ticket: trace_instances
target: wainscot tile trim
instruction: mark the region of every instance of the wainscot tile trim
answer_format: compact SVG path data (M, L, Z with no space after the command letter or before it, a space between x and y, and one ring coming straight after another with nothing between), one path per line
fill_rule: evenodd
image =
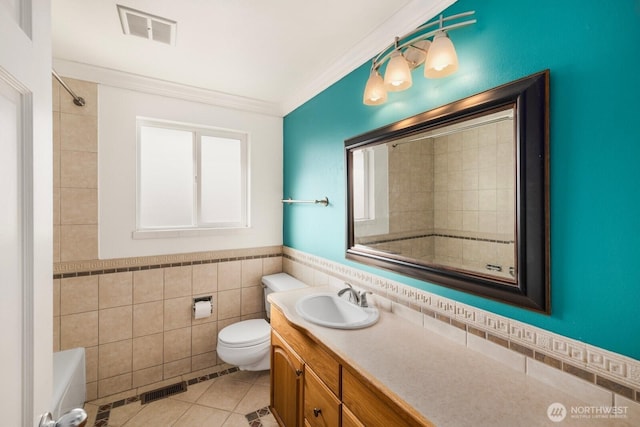
M259 248L241 249L229 251L216 251L181 254L101 260L95 260L54 263L53 273L53 279L97 275L174 267L245 260L278 257L282 256L282 246L272 246Z
M470 306L351 267L284 246L283 251L283 261L289 262L288 266L283 265L284 270L302 280L315 276L313 272L304 271L308 268L350 283L357 287L369 290L378 295L434 318L462 329L468 333L493 342L506 348L603 388L621 396L640 402L640 361L566 337L554 333L543 329Z

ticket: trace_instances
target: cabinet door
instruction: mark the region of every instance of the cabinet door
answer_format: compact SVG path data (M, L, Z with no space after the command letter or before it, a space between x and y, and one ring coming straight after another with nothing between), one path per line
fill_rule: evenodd
M347 407L348 406L343 405L342 408L342 427L365 427L357 418Z
M271 343L272 341L271 354L271 410L279 424L284 427L300 427L303 425L302 421L302 409L303 375L304 368L303 361L285 344L277 333L272 332Z
M340 420L340 403L333 393L308 366L305 367L304 390L304 414L306 425L313 427L338 427Z

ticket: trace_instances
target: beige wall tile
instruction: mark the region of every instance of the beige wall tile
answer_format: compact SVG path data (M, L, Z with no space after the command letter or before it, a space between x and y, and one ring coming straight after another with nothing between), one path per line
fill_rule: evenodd
M218 292L218 320L227 319L232 317L236 317L240 316L241 312L241 289L234 289L232 290Z
M61 155L60 164L60 186L64 188L97 188L97 153L73 151L66 151L62 150L60 154Z
M526 363L527 375L553 387L557 388L591 405L608 406L612 404L613 397L613 393L596 385L531 358L527 358Z
M69 261L92 260L98 258L98 229L96 225L60 225L60 260L64 262Z
M85 348L85 362L86 378L86 382L89 383L94 382L98 380L98 369L99 347L97 346Z
M526 357L523 355L486 339L479 337L473 334L467 334L467 348L477 351L506 365L520 372L525 372Z
M132 338L132 306L123 306L121 307L110 308L99 311L99 340L100 344L104 344L108 343Z
M138 370L133 372L133 387L137 388L143 386L157 382L163 380L163 366L159 365L144 369Z
M191 357L164 364L164 377L165 379L177 377L191 372Z
M98 379L100 380L131 372L132 368L132 340L131 339L99 345L99 358Z
M282 257L278 256L278 257L263 258L263 275L267 275L272 274L279 273L283 271L282 262Z
M61 279L53 279L53 316L60 316L60 285Z
M173 267L164 269L164 298L167 299L190 295L192 294L192 266L182 266L180 267Z
M207 324L196 325L192 327L192 355L196 355L209 352L215 351L217 344L217 326L216 322L206 323Z
M75 151L97 152L97 117L93 116L87 116L62 112L60 115L60 141L62 150Z
M61 350L60 349L60 316L54 316L53 321L53 347L52 351L56 352Z
M167 363L186 358L191 356L191 327L176 329L164 332L164 362Z
M90 347L98 345L98 310L95 311L61 316L60 323L60 349L64 350L77 347Z
M192 265L192 272L193 276L192 291L193 295L210 294L217 292L218 286L218 263L207 263L209 264Z
M86 402L94 400L98 398L97 387L97 381L93 382L88 382L86 385Z
M164 304L164 331L185 327L191 325L192 311L193 301L191 297L182 297L184 298L165 299Z
M133 272L133 301L135 304L145 302L162 300L164 293L164 269L152 269Z
M164 305L162 301L148 302L150 303L136 304L133 307L133 336L137 337L163 332L164 316Z
M162 365L163 361L163 353L164 349L163 344L164 338L162 333L135 338L133 340L133 370L136 371L154 366Z
M52 154L53 156L53 166L52 164L53 170L53 188L60 188L61 184L61 151L55 147Z
M252 287L246 287L241 289L241 315L245 315L250 314L261 312L265 310L264 303L263 290L262 286L254 286Z
M640 420L640 402L633 401L620 395L614 394L614 406L621 407L626 407L625 412L628 420Z
M52 75L52 110L57 113L60 109L60 93L61 87L59 82Z
M54 187L53 190L53 225L60 225L61 221L61 196L60 198L61 190L59 187Z
M241 283L242 287L250 287L257 286L261 284L261 278L263 274L262 267L262 259L250 259L246 260L241 260Z
M195 371L213 367L217 364L217 356L215 351L210 352L194 355L191 359L191 365L192 371Z
M218 290L220 291L239 288L241 287L241 280L242 268L241 261L231 261L227 262L222 262L218 264Z
M100 398L111 395L128 390L132 389L132 374L130 373L129 373L101 380L98 381L98 397Z
M85 105L81 107L77 106L73 103L73 99L64 89L60 88L60 111L75 114L93 116L97 116L97 106L98 94L97 83L80 80L62 76L65 82L76 94L85 100Z
M60 191L60 220L61 224L69 225L73 224L78 225L98 224L98 195L97 189L67 188L62 188Z
M104 274L99 276L99 308L102 309L133 304L132 303L133 276L131 272L122 272L118 273Z
M54 225L53 228L53 262L60 262L60 226L58 225Z
M94 311L98 309L98 276L82 276L80 277L64 278L60 280L60 314L65 315L83 312Z

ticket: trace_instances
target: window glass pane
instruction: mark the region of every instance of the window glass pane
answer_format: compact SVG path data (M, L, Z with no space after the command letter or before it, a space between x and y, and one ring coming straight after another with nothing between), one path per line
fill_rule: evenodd
M192 226L193 222L194 192L193 139L193 132L188 131L141 126L140 132L140 228Z
M242 144L241 140L209 136L202 136L200 153L201 161L200 219L202 223L240 223L242 219L243 176Z

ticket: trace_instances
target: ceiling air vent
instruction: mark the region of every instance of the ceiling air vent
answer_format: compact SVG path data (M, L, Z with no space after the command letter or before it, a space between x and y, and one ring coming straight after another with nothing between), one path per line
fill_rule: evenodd
M175 45L177 22L126 7L118 4L117 7L124 34L137 36L166 44Z

